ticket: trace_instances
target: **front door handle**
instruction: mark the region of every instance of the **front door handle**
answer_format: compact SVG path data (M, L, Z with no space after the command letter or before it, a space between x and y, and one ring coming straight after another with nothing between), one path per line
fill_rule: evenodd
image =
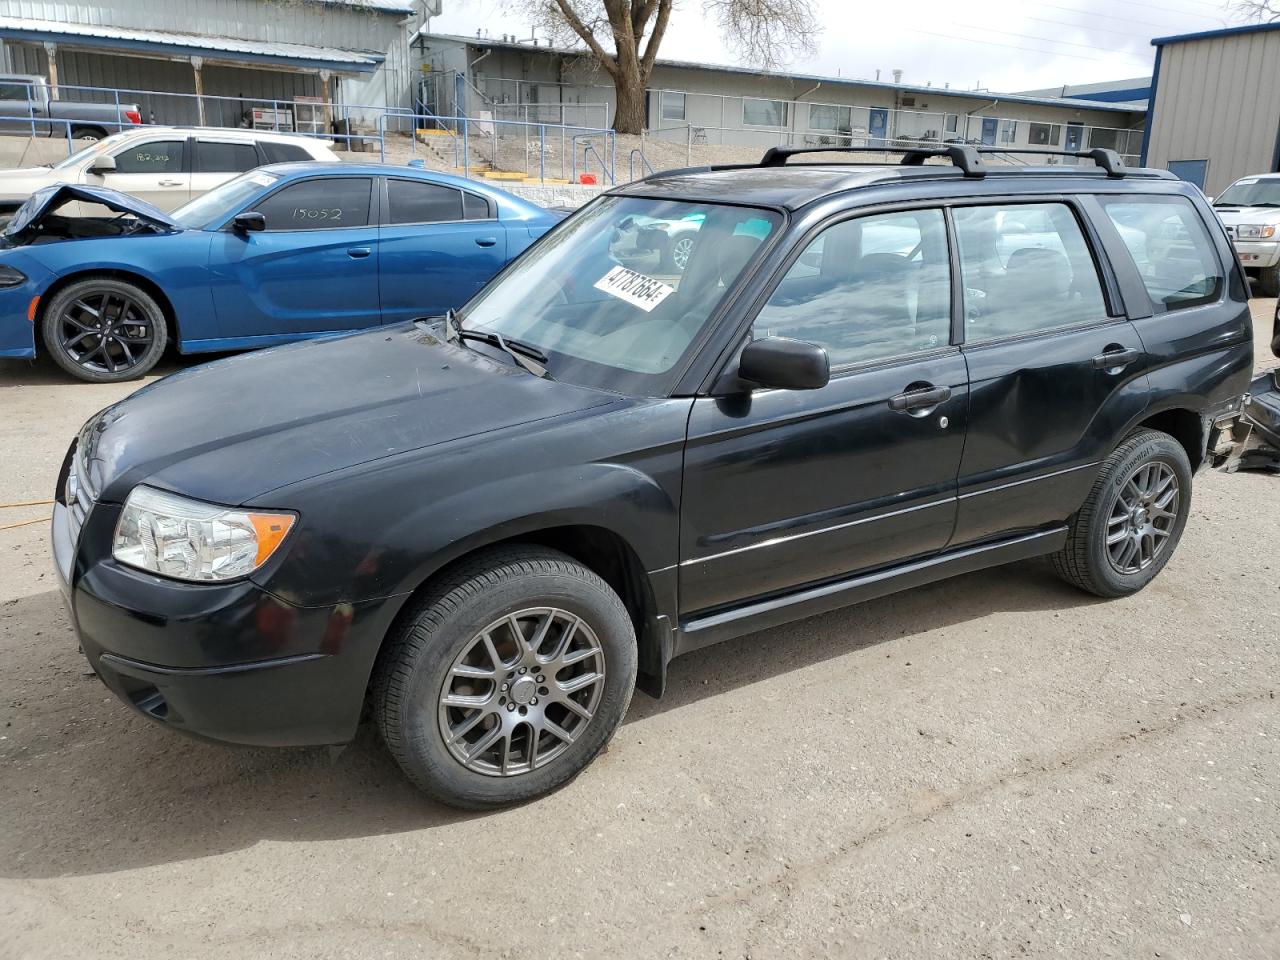
M1102 370L1113 370L1117 371L1132 363L1141 356L1141 351L1135 348L1124 348L1118 347L1109 349L1105 352L1092 358L1092 364L1094 368Z
M353 259L363 259L369 257L371 253L371 247L354 247L347 250L347 255Z
M481 237L474 240L476 244L482 247L491 247L495 245L497 241L497 237Z
M944 386L922 386L891 397L888 402L889 409L898 412L907 412L915 416L927 415L933 408L950 399L952 392L951 388Z
M172 187L183 186L183 181L179 180L159 180L159 186L164 187Z

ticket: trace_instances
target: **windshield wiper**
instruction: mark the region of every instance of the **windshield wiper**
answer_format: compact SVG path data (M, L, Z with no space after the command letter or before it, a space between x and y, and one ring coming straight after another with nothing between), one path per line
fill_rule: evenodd
M484 343L496 347L509 355L517 365L541 378L553 379L545 367L548 357L544 352L535 346L516 339L506 338L494 332L469 330L462 327L453 308L449 308L445 314L447 340L463 342L470 340Z

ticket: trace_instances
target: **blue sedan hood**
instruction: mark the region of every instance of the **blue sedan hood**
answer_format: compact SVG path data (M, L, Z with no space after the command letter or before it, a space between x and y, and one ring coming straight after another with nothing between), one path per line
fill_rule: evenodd
M148 223L166 230L180 230L180 225L157 207L137 198L109 188L68 184L60 184L42 188L34 192L12 217L4 232L5 239L12 243L21 241L24 234L44 215L73 200L102 205L113 211L132 215Z

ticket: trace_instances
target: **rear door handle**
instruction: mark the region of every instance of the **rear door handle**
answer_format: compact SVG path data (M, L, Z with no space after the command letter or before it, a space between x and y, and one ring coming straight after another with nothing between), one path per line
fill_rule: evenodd
M491 247L495 245L497 241L497 237L481 237L474 240L476 244L482 247Z
M348 249L347 252L348 256L353 259L364 259L371 255L371 247L354 247Z
M1140 357L1141 351L1135 348L1116 348L1103 353L1092 358L1092 364L1094 368L1105 370L1120 369L1132 363Z
M926 412L949 399L952 394L951 388L944 386L938 387L924 387L908 391L890 398L888 404L890 409L897 412L909 412L914 414L920 411Z
M159 186L164 187L169 187L182 186L184 181L179 180L159 180Z

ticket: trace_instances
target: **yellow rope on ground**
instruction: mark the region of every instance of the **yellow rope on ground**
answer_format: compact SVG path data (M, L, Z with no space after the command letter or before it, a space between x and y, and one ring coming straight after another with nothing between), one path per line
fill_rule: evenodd
M0 526L0 530L6 530L39 523L48 523L50 518L46 517L38 518Z
M33 500L31 501L25 501L10 503L0 504L0 509L36 506L51 505L55 502L52 500Z

